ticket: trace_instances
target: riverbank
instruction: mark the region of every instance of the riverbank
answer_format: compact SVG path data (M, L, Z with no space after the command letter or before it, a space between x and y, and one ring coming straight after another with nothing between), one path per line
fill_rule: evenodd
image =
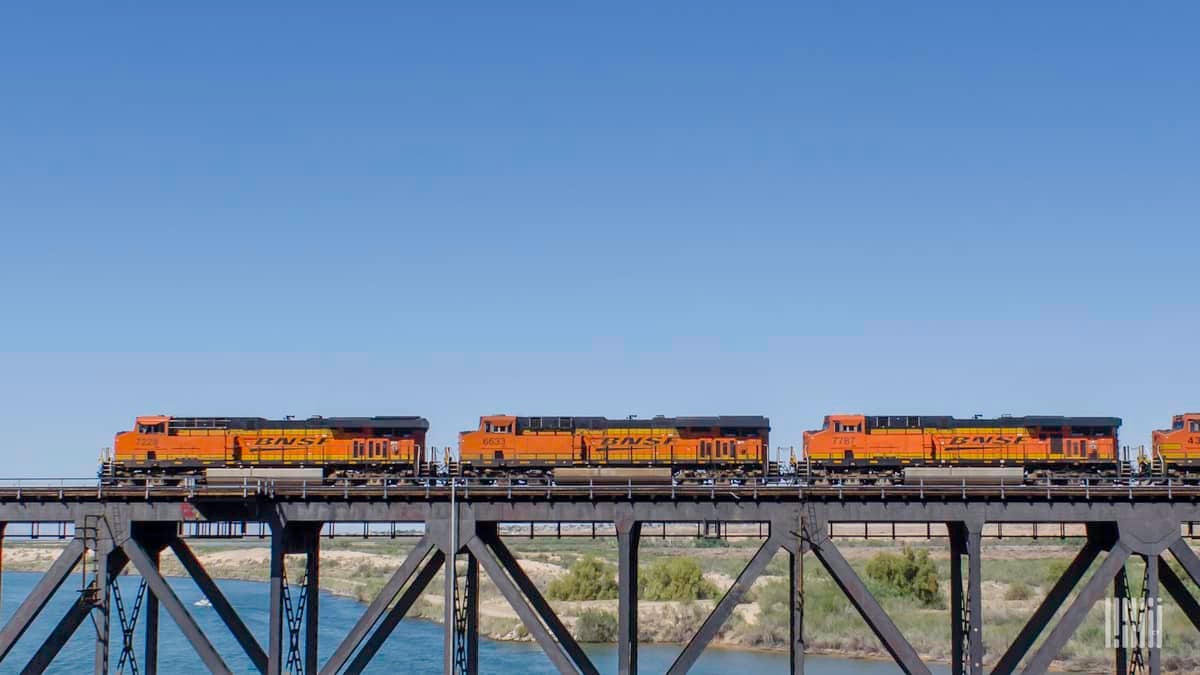
M983 584L988 665L993 663L1032 613L1051 584L1077 550L1076 542L989 542ZM853 658L889 658L881 645L820 566L808 557L804 574L806 594L806 633L810 653ZM413 544L406 539L340 539L322 540L321 585L327 592L365 602L371 600ZM714 640L714 646L729 649L781 650L787 647L788 631L786 607L787 556L781 553L770 565ZM723 594L757 547L757 541L730 542L687 539L646 539L640 548L643 568L663 558L696 560L706 580ZM613 562L616 548L605 539L524 539L514 536L507 541L528 576L543 591L584 555ZM929 606L873 588L903 633L926 660L944 662L949 658L949 614L944 602ZM692 601L643 601L639 603L639 640L648 643L681 643L691 637L715 602L712 598ZM194 549L206 568L215 578L266 582L270 549L254 541L243 543L196 543ZM1058 670L1102 673L1111 671L1111 651L1103 648L1103 607L1098 606L1053 666ZM485 574L481 584L480 633L495 640L530 641L529 634ZM1200 672L1200 659L1189 622L1176 607L1165 608L1164 665L1169 672ZM55 558L60 545L9 543L4 553L5 570L43 571ZM576 631L581 614L616 616L616 600L551 601L566 626ZM866 564L881 552L896 550L894 543L839 542L842 552L864 579ZM441 578L434 580L409 615L436 622L442 621ZM944 589L949 573L948 556L936 542L928 545ZM163 573L182 577L183 570L169 553L163 553ZM289 579L300 579L299 559L289 566ZM1141 579L1141 570L1130 566L1131 579Z

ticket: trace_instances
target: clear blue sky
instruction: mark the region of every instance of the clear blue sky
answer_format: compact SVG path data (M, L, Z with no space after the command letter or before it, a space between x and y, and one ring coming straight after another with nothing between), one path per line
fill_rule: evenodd
M1125 417L1124 442L1141 444L1176 411L1200 408L1197 221L1200 214L1200 7L1193 3L709 3L414 6L207 3L202 7L7 3L0 11L0 414L6 474L91 474L98 451L137 414L424 414L442 446L482 414L769 414L776 444L794 444L828 412L1102 414Z

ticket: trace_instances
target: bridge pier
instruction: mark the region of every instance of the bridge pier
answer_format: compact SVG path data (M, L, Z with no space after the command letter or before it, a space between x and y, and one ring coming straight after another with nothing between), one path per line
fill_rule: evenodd
M267 655L267 675L277 675L316 672L318 664L319 591L319 554L320 532L324 523L316 522L291 522L275 514L269 521L271 529L269 615L269 645ZM294 554L304 556L303 572L297 587L298 594L294 595L287 576L286 556Z
M638 671L638 554L641 535L641 523L625 517L615 522L618 554L618 675L636 675Z
M804 621L804 556L806 547L798 536L789 538L785 546L789 556L789 593L791 608L789 630L789 645L791 673L802 675L804 671L805 642L803 625ZM797 535L803 530L802 525Z
M951 598L950 603L952 631L952 672L956 675L982 675L984 650L982 632L983 628L981 578L982 551L981 546L983 522L952 522L947 524L950 541ZM968 568L967 579L964 587L962 563L965 556Z

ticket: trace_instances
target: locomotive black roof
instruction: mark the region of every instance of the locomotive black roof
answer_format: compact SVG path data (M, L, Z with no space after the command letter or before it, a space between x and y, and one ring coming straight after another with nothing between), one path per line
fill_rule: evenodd
M919 416L867 415L868 425L877 428L963 428L986 427L1010 427L1015 426L1051 428L1058 427L1067 427L1118 428L1122 423L1122 419L1117 417L1024 416L1008 416L996 418L957 418L949 416Z
M769 418L761 416L684 416L670 417L658 416L650 418L626 418L612 419L604 417L578 416L540 416L536 417L517 417L518 430L554 430L626 428L642 429L670 427L677 428L736 428L769 429Z
M245 430L270 429L347 428L382 429L427 430L429 426L428 420L419 416L328 417L315 416L304 419L269 419L258 417L171 417L171 427L178 429L199 429L203 428Z

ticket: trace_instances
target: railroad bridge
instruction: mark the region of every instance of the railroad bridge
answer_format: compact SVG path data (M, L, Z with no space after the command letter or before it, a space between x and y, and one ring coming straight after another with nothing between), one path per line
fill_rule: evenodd
M19 532L57 532L67 546L0 630L0 662L6 672L42 673L89 617L95 629L95 673L134 667L156 674L160 610L166 610L209 671L232 670L159 571L160 553L171 550L256 669L266 673L358 673L365 668L439 571L444 570L444 673L478 673L478 592L481 569L493 582L560 673L599 672L519 564L504 540L513 527L596 528L615 534L618 554L618 669L621 674L638 672L637 585L639 540L652 530L666 535L669 524L690 524L709 534L740 528L763 533L760 547L668 670L673 675L687 673L776 553L785 551L790 561L791 618L790 671L802 674L805 656L803 566L817 562L829 574L904 673L919 674L931 671L838 549L838 532L875 527L936 528L947 535L951 558L950 629L953 673L982 675L985 625L981 589L982 539L1008 527L1073 528L1084 538L1080 550L990 673L1044 673L1095 604L1110 591L1120 599L1131 594L1125 566L1132 556L1146 560L1143 596L1156 601L1163 588L1200 630L1200 604L1166 560L1174 557L1191 582L1200 584L1200 561L1187 542L1200 515L1200 489L1188 486L1104 483L1076 485L805 486L751 481L741 485L683 486L594 485L540 486L428 480L371 486L252 483L220 487L181 487L21 484L0 488L0 524L12 538ZM357 524L411 533L417 544L326 661L317 659L321 535ZM270 540L269 631L265 643L252 633L193 552L189 542L216 534L234 536L256 529ZM84 588L63 615L45 618L55 624L27 663L8 663L13 649L67 578L84 564ZM1152 638L1113 649L1113 672L1161 673L1161 655ZM129 568L141 577L133 612L114 580ZM297 585L286 578L285 557L290 554L304 556L304 575ZM1131 625L1152 631L1148 612ZM1098 558L1103 561L1085 583L1086 572Z

